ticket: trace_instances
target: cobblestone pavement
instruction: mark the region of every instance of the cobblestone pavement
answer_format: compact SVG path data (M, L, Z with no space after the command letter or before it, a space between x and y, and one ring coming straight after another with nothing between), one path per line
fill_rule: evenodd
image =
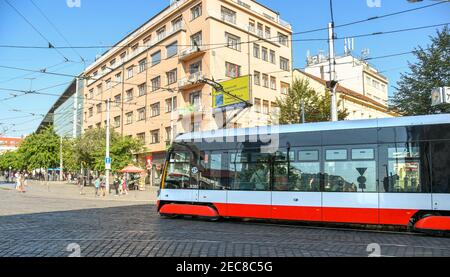
M368 245L375 243L380 244L381 256L450 256L450 239L400 233L311 227L298 225L277 225L264 223L229 220L214 222L190 219L167 219L159 217L153 204L133 201L115 201L100 199L64 198L49 194L42 195L33 191L23 194L4 188L0 190L0 256L11 257L21 256L32 257L54 257L75 255L79 246L80 256L113 257L123 256L132 257L142 256L159 257L163 256L202 257L256 257L265 256L274 257L297 256L369 256Z

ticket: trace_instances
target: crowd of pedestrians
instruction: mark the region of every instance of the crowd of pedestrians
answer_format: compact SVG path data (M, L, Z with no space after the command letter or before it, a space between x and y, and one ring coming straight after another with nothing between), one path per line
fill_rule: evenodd
M115 196L128 195L129 189L129 182L126 174L120 175L116 173L113 177L112 183L109 188L109 192L110 194L114 188L115 191ZM106 197L106 178L104 175L101 175L90 178L93 182L95 190L95 197ZM77 178L77 184L80 189L80 195L85 195L84 188L88 183L88 177L79 175Z

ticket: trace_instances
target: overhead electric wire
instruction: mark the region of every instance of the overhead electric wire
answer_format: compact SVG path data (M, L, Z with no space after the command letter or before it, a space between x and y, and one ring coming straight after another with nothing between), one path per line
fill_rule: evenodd
M62 54L57 48L55 48L53 44L39 31L26 17L16 8L7 0L3 0L21 17L45 40L48 44L48 48L53 48L60 55L66 60L69 61L69 59Z
M75 48L73 48L71 44L63 34L49 18L37 4L32 0L30 0L30 1L34 7L35 6L36 8L47 21L53 28L69 46L75 54L79 56L82 63L83 62L86 66L85 62L85 59L77 52Z

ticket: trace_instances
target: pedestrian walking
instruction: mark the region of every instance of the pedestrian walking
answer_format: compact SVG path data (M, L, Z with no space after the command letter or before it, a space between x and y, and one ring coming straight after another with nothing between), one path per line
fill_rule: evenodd
M85 181L86 183L85 177L80 174L77 179L77 183L79 187L80 191L80 195L85 195L84 191Z
M19 192L21 192L21 180L20 175L17 171L14 175L16 183L16 190Z
M100 182L100 177L97 177L94 182L95 190L95 195L96 197L99 196Z
M115 196L119 196L119 189L121 181L118 175L116 174L115 173L114 178L113 184L116 194L115 192ZM111 191L111 186L110 189Z

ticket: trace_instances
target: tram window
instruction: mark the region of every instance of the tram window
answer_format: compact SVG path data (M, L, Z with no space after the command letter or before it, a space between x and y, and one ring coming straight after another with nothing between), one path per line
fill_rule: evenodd
M230 172L228 168L228 154L220 152L208 152L202 154L202 162L204 168L200 169L199 184L200 189L205 190L224 190L228 188L229 181L230 177Z
M361 160L361 149L353 149L356 151L352 151L352 158L354 157L358 159L347 160L347 150L326 150L326 161L324 165L325 181L324 188L326 192L377 192L376 171L376 160ZM368 149L365 150L367 153Z
M375 157L375 153L374 149L352 149L352 159L355 160L373 160Z
M326 150L326 160L332 161L341 160L347 160L347 150L345 149L337 149L333 150Z
M291 159L290 162L285 161L283 162L279 162L275 161L274 170L273 191L302 191L306 192L315 191L320 191L320 173L319 150L303 150L299 152L299 162L295 162L295 159ZM297 151L293 151L294 154Z
M319 151L315 150L311 150L313 151L299 151L299 161L305 162L310 161L318 161L319 159Z
M441 142L432 142L431 146L432 168L432 178L433 182L432 185L432 189L433 193L450 193L450 174L449 170L450 162L450 141L445 141Z
M165 189L189 189L196 188L197 184L195 179L191 177L191 157L190 153L184 152L172 152L169 162L166 176L165 181Z
M383 181L383 187L385 192L400 193L430 193L429 178L428 143L424 143L420 144L416 143L405 143L389 146L387 149L387 164L384 164L385 170ZM386 146L383 150L386 151Z
M288 152L287 150L285 151L277 151L275 154L275 160L276 162L280 162L287 161L288 159ZM295 161L295 151L291 150L289 150L289 161Z
M234 153L230 155L230 171L233 175L232 188L234 190L269 191L270 168L269 167L268 159L270 155L262 153L251 153L252 158L250 163L246 153L242 153L234 154ZM259 162L252 162L257 161Z

